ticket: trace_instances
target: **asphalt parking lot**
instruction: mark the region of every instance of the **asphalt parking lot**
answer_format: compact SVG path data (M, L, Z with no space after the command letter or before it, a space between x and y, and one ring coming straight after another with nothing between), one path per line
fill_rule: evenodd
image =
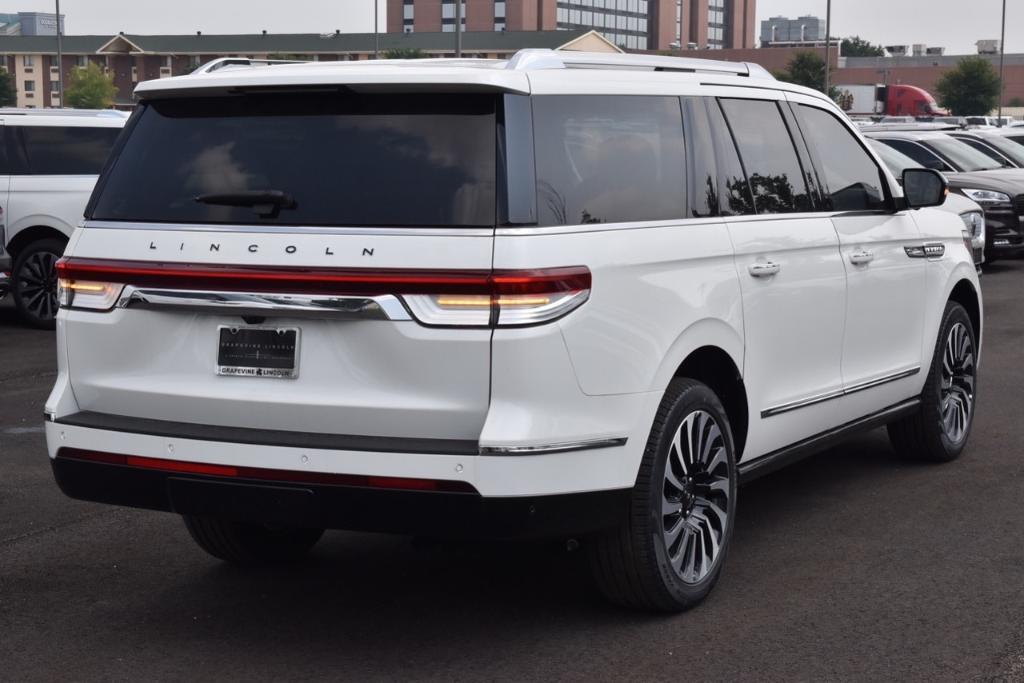
M876 432L741 488L735 542L718 588L704 605L684 615L664 618L607 607L587 581L581 555L556 544L424 544L404 538L329 532L305 565L246 573L222 566L195 547L179 520L171 515L99 506L65 499L52 482L41 426L42 405L55 376L53 335L21 327L8 304L0 304L0 678L7 680L100 679L552 679L833 680L837 679L1024 680L1024 418L1024 370L1019 351L1024 334L1024 262L1002 262L985 274L986 324L977 418L969 450L958 462L942 466L912 465L894 459L883 431Z

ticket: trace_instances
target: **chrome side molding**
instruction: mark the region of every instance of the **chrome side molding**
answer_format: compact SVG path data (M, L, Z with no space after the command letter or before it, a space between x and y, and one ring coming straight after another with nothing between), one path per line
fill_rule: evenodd
M398 298L392 295L360 296L254 293L242 292L181 290L138 288L129 285L125 288L116 304L116 308L173 309L236 315L305 317L341 319L408 321L413 319Z
M498 455L502 456L519 455L538 455L560 453L582 450L589 450L624 446L627 442L627 437L609 438L531 446L480 446L480 455Z
M838 389L815 396L784 404L763 410L760 414L762 418L770 417L852 394L902 379L916 375L921 371L919 366L878 378L862 382L842 389Z

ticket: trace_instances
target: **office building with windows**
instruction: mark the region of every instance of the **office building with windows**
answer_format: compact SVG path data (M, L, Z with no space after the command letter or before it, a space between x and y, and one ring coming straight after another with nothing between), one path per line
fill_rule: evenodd
M596 30L621 49L658 51L687 49L754 48L756 0L462 0L462 25L464 31L488 31ZM388 31L393 33L454 32L456 20L456 0L388 0Z

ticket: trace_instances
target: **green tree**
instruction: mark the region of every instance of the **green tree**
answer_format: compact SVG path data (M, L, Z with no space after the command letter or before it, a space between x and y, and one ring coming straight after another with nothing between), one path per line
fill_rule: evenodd
M881 46L872 44L858 36L854 36L849 38L844 38L841 42L840 55L847 57L885 57L885 49Z
M65 104L75 108L88 109L102 109L109 108L114 102L117 91L111 75L107 74L95 63L90 63L85 67L77 67L73 69L65 89Z
M803 51L797 53L789 62L786 70L773 72L774 76L779 80L803 86L824 92L825 71L826 65L824 59L816 53L808 51ZM830 96L834 97L839 95L834 87L830 87Z
M0 70L0 107L7 106L14 106L17 102L17 91L14 76L5 70Z
M998 105L1001 88L1001 83L997 72L987 59L979 56L971 56L961 59L957 66L941 76L936 85L936 89L939 103L950 110L953 115L963 116L968 115L985 115Z
M388 59L422 59L428 57L427 53L421 49L415 48L395 48L384 51L383 58Z

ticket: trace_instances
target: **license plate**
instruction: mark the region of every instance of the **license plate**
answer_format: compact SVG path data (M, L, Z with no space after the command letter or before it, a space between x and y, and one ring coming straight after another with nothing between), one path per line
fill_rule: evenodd
M299 328L240 327L220 326L219 331L217 370L218 375L278 378L294 378L298 377L297 354L299 339Z

